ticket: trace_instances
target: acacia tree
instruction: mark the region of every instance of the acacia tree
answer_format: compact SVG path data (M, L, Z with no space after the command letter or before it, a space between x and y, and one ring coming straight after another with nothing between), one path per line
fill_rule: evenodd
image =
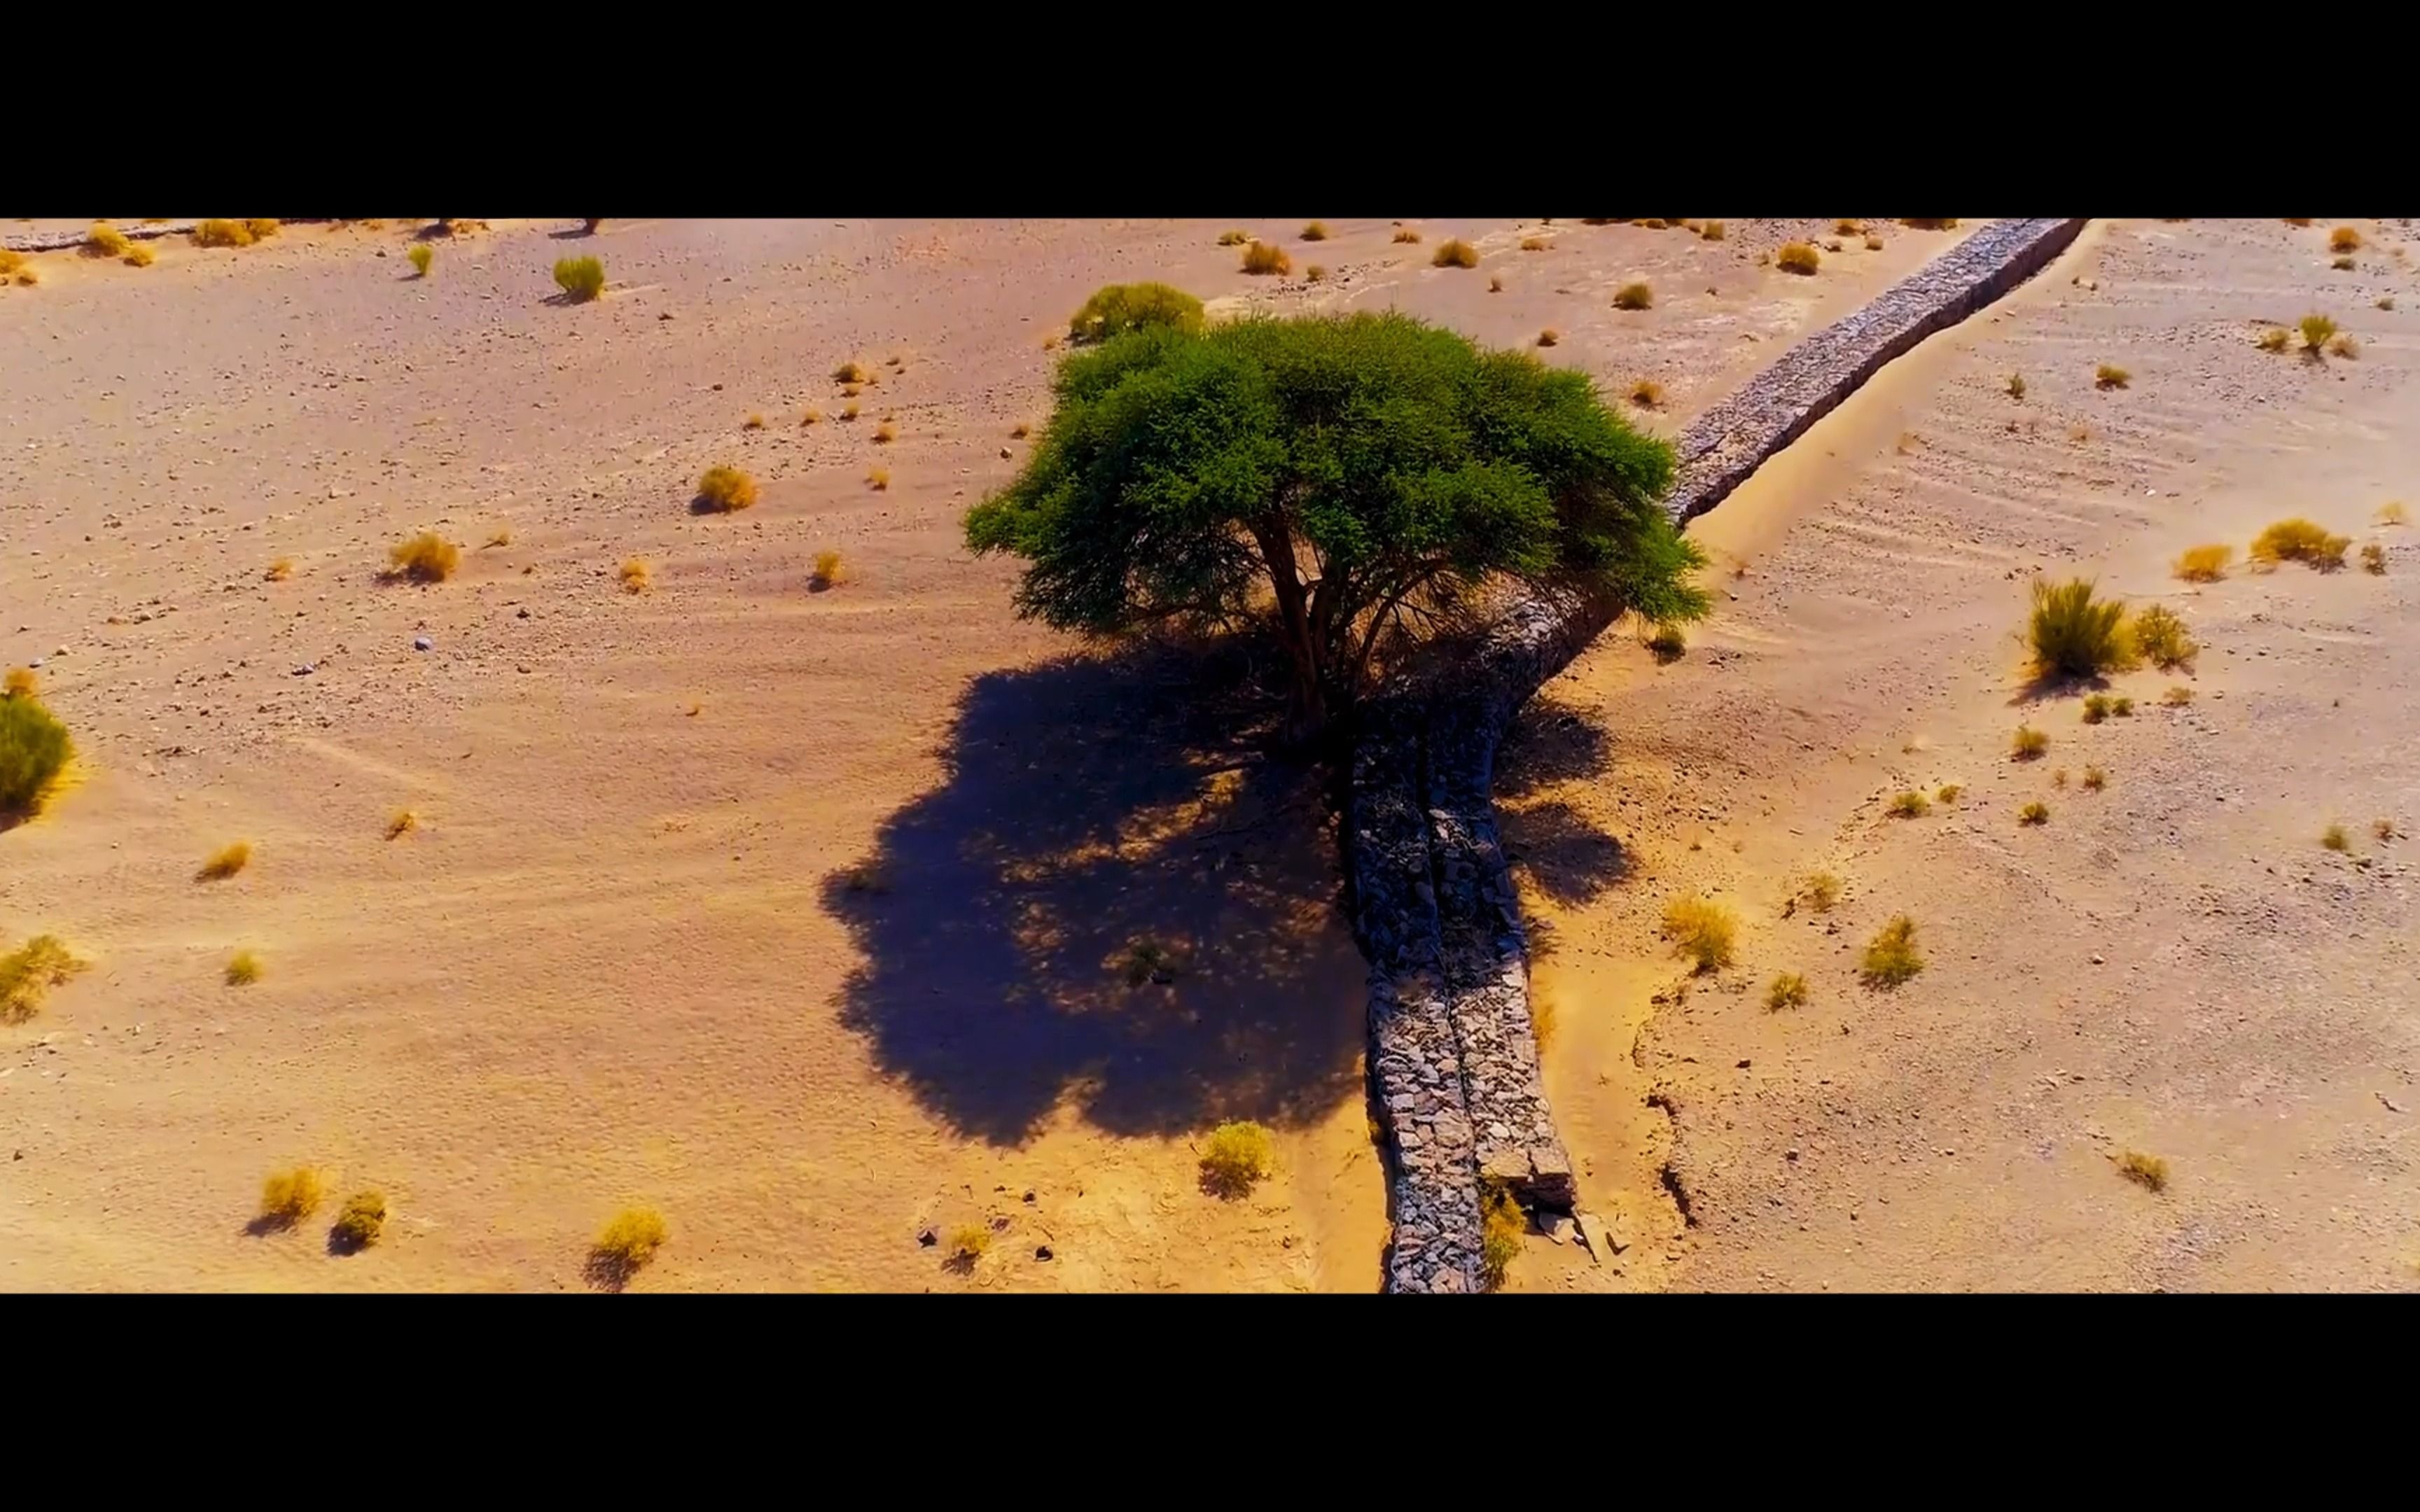
M1054 381L1056 408L1020 476L969 513L965 537L975 553L1007 552L1030 563L1016 595L1019 614L1065 629L1107 636L1161 623L1233 624L1260 614L1272 620L1292 669L1289 734L1312 737L1366 687L1383 646L1412 644L1458 620L1491 580L1512 579L1604 595L1657 622L1699 617L1707 602L1687 578L1703 561L1658 506L1673 477L1669 446L1636 432L1601 402L1586 376L1547 367L1523 352L1483 352L1462 336L1393 314L1245 321L1201 332L1165 326L1133 331L1063 361Z

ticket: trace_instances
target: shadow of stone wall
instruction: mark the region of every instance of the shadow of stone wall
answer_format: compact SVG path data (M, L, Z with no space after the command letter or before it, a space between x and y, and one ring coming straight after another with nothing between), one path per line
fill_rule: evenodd
M1372 1076L1392 1148L1389 1199L1393 1224L1383 1284L1389 1292L1481 1290L1481 1203L1485 1185L1501 1181L1533 1206L1571 1210L1577 1186L1543 1088L1528 994L1529 945L1497 826L1492 790L1496 751L1517 709L1618 617L1619 605L1582 598L1540 598L1518 604L1452 671L1386 693L1368 706L1352 760L1344 838L1354 928L1368 960ZM1788 353L1684 430L1677 444L1679 472L1667 507L1681 525L1708 510L1892 360L2013 289L2072 243L2086 223L2082 219L1996 221ZM1593 1226L1581 1222L1582 1240L1596 1243Z

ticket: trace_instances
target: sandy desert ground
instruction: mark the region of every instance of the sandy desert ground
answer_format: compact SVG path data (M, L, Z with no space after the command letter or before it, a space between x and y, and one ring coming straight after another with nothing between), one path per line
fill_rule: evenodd
M410 277L409 224L288 230L240 253L164 240L150 269L43 254L39 286L0 288L0 664L34 662L83 750L70 791L0 841L0 949L49 930L95 964L0 1041L0 1280L17 1288L576 1288L597 1227L628 1202L660 1208L674 1237L638 1289L1373 1289L1386 1211L1360 1075L1362 965L1332 906L1338 880L1322 795L1165 666L1103 662L1010 615L1014 565L967 558L958 516L1013 471L1047 406L1047 337L1098 284L1146 276L1261 308L1400 307L1586 369L1616 392L1657 379L1665 430L1957 237L1885 224L1796 280L1755 255L1825 224L1730 221L1725 241L1635 226L1421 221L1422 246L1342 220L1315 246L1275 221L1298 276L1246 279L1213 223L608 222L603 231L497 220ZM1543 697L1506 758L1508 831L1546 933L1550 1085L1593 1207L1618 1214L1631 1245L1605 1269L1535 1238L1514 1288L2387 1286L2414 1278L2409 867L2370 821L2420 822L2408 778L2411 548L2370 512L2413 485L2408 339L2406 228L2372 223L2355 271L2332 270L2318 224L2117 222L1985 319L1927 344L1696 529L1723 560L1718 614L1671 667L1611 636ZM2020 708L2013 628L2033 570L2074 566L2180 605L2207 646L2194 676L2130 675L2135 717L2082 727L2073 701ZM2386 576L2287 569L2184 591L2167 558L2297 512L2387 547ZM340 1259L315 1230L247 1233L266 1173L304 1161L393 1200L386 1242ZM1716 890L1746 918L1739 967L1685 993L1653 922L1681 890ZM1279 1174L1244 1202L1198 1190L1192 1145L1224 1117L1279 1130ZM1887 996L1854 987L1854 948L1899 909L1917 915L1931 968ZM2364 343L2358 361L2266 355L2252 335L2324 307ZM463 546L463 571L429 588L379 582L388 544L427 528ZM1195 968L1172 986L1127 987L1109 962L1144 935L1188 946ZM728 517L689 512L698 473L721 462L755 474L764 501ZM594 251L613 282L595 305L553 301L552 258ZM1889 793L1958 780L1966 794L1920 820L1883 818ZM2119 1149L2156 1150L2176 1178L2153 1196L2109 1168ZM998 1240L971 1268L919 1241L973 1222ZM1816 868L1845 879L1830 914L1782 902ZM202 857L240 838L256 857L231 881L196 882ZM1766 1014L1763 980L1802 969L1813 1000ZM2053 733L2043 763L2003 759L2019 717ZM852 359L876 373L850 422L832 368ZM1428 266L1449 234L1486 253L1475 272ZM1658 290L1649 312L1610 307L1634 277ZM220 974L246 948L266 972L243 988ZM840 587L810 582L822 549L845 553ZM2133 369L2126 391L2094 390L2098 362ZM2357 837L2344 857L2317 845L2331 819ZM2039 795L2052 821L2020 832L2013 808ZM2103 793L2047 785L2103 764Z

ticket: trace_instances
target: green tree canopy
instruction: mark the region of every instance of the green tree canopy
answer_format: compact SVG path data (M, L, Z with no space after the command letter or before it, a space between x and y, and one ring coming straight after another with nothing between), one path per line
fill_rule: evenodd
M1412 643L1455 619L1493 578L1579 589L1661 622L1699 617L1707 605L1687 576L1704 561L1658 506L1673 477L1669 446L1631 430L1579 373L1549 368L1523 352L1484 352L1462 336L1393 314L1245 321L1199 332L1157 326L1131 332L1063 361L1055 378L1056 408L1027 467L1011 485L969 513L966 540L976 553L1008 552L1030 563L1017 594L1018 612L1063 629L1109 635L1171 620L1231 625L1269 609L1293 668L1293 731L1309 736L1365 688L1382 645Z

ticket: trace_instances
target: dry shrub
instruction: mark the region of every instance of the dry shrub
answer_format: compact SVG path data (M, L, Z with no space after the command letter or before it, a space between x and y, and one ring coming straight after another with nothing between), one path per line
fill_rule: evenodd
M1796 973L1779 973L1773 979L1766 995L1766 1005L1770 1012L1803 1007L1807 1002L1808 993L1804 976Z
M2290 344L2291 334L2282 326L2266 329L2257 339L2257 346L2262 351L2274 352L2284 352Z
M2350 226L2339 226L2330 234L2329 246L2331 251L2339 254L2352 253L2363 245L2363 238L2356 228Z
M2131 697L2119 696L2113 700L2110 712L2117 717L2131 717L2133 712L2133 701Z
M2287 562L2302 562L2323 573L2341 567L2350 542L2347 537L2331 534L2324 528L2307 519L2297 517L2271 524L2253 541L2248 553L2253 562L2271 568Z
M1883 249L1885 240L1878 235L1869 235L1864 241L1864 247L1869 251L1878 251Z
M2086 724L2098 724L2106 718L2109 709L2109 699L2104 695L2096 693L2086 697L2083 702L2082 719Z
M44 934L33 938L14 951L0 956L0 1023L21 1024L36 1016L49 989L64 985L72 976L87 968L87 964L74 957L55 935Z
M39 695L39 678L30 667L16 667L8 670L4 678L0 678L0 698L12 699L33 699Z
M2024 804L2019 812L2020 824L2025 825L2040 825L2046 823L2050 815L2049 808L2039 800Z
M2284 218L2284 223L2291 226L2302 227L2309 227L2313 223L2313 218Z
M866 479L867 486L876 491L886 491L891 485L891 475L888 470L880 467L876 467L869 470Z
M1955 783L1947 783L1941 785L1935 792L1936 800L1945 805L1955 803L1962 793L1962 785Z
M2361 349L2358 340L2349 333L2340 332L2329 340L2325 349L2330 355L2348 360L2359 358Z
M890 444L895 440L896 433L891 424L885 424L878 426L875 432L872 439L876 444Z
M1841 888L1840 879L1827 872L1818 872L1810 875L1806 885L1805 895L1811 908L1817 912L1828 912L1838 901Z
M2126 389L2131 381L2131 375L2128 370L2110 364L2102 363L2096 370L2095 384L2100 390Z
M649 1264L669 1238L669 1228L662 1215L651 1208L634 1208L623 1210L608 1225L591 1249L590 1273L608 1286L620 1287Z
M811 580L814 586L824 589L837 587L846 580L846 571L842 553L831 548L816 552L813 564Z
M204 248L218 247L240 248L253 245L256 236L244 222L225 219L207 219L199 222L189 234L194 244Z
M1241 271L1250 275L1284 275L1291 271L1292 265L1290 255L1281 248L1270 244L1255 241L1247 246L1242 255Z
M2360 555L2365 571L2372 575L2384 575L2386 568L2385 554L2381 544L2373 542L2363 545Z
M757 487L752 477L743 471L727 466L717 466L708 469L702 476L696 490L695 501L704 511L728 513L752 507L757 501ZM852 405L849 413L853 419L855 409Z
M1779 247L1775 255L1776 265L1784 271L1801 275L1812 275L1818 270L1822 257L1814 246L1802 242L1792 242Z
M227 880L241 872L248 865L252 852L249 842L239 841L226 845L208 857L197 872L195 881Z
M2392 296L2381 296L2375 301L2375 308L2382 311L2391 312L2396 309L2396 299Z
M553 268L553 278L571 302L586 302L598 298L605 285L605 273L599 259L592 255L558 259Z
M24 266L24 255L11 249L0 248L0 277L12 275Z
M2410 517L2407 507L2399 501L2389 501L2379 508L2374 517L2376 523L2381 526L2400 526L2408 524Z
M1130 331L1159 327L1193 332L1202 329L1204 309L1200 300L1165 283L1145 282L1104 286L1094 292L1069 320L1068 340L1075 343L1101 342ZM844 384L861 381L864 372L853 363L845 365L834 377Z
M756 430L765 428L766 423L761 413L751 413L743 423L743 429Z
M36 813L73 755L73 744L65 726L34 697L32 672L24 668L10 675L10 695L0 701L0 828Z
M1700 239L1711 241L1720 241L1725 239L1726 234L1724 223L1719 220L1708 220L1703 223L1699 229Z
M625 561L618 569L618 579L625 592L632 594L644 594L651 585L651 566L644 558L633 557Z
M1916 927L1910 917L1902 914L1893 917L1868 946L1861 961L1860 977L1869 986L1880 988L1895 987L1916 977L1926 964L1916 945Z
M1536 345L1542 347L1552 347L1559 343L1559 332L1553 328L1547 328L1541 331L1536 340Z
M854 422L860 416L860 407L853 403L844 407L839 417L843 422Z
M13 274L14 282L21 286L35 286L41 281L39 270L30 265L18 268Z
M90 227L84 248L85 255L96 257L115 258L124 256L132 245L129 238L116 227L105 223L98 223Z
M1305 270L1306 282L1318 283L1326 279L1327 270L1324 265L1311 264Z
M1724 906L1699 896L1676 901L1666 909L1661 932L1674 943L1677 952L1691 957L1698 972L1714 971L1732 963L1737 922L1736 917Z
M2032 586L2032 605L2025 634L2036 675L2041 679L2089 677L2130 665L2131 648L2124 630L2125 606L2113 600L2096 598L2092 581L2078 579L2055 585L2038 579Z
M2027 385L2022 375L2009 374L2004 381L2004 390L2012 399L2023 400L2026 392Z
M2174 685L2165 690L2163 699L2164 704L2171 707L2181 707L2191 703L2195 696L2192 688L2182 685Z
M1633 404L1642 409L1654 409L1662 404L1665 394L1662 385L1652 379L1641 378L1631 387L1628 396Z
M340 1253L351 1254L377 1244L389 1211L383 1194L374 1190L366 1190L353 1195L345 1201L332 1228L330 1239L332 1247Z
M1500 276L1491 275L1487 292L1496 293L1503 291L1503 284Z
M1315 220L1306 224L1299 234L1302 240L1314 242L1323 241L1328 239L1330 235L1329 230L1323 222Z
M325 1199L325 1182L321 1173L313 1167L302 1166L271 1174L264 1182L257 1224L264 1228L288 1228L315 1212Z
M1901 219L1900 224L1911 228L1932 230L1944 230L1956 228L1958 222L1955 218L1949 219Z
M2133 645L2140 656L2163 670L2189 667L2200 648L2188 632L2181 617L2164 605L2151 605L2138 611L2130 623Z
M2348 832L2340 823L2330 823L2323 831L2319 842L2325 848L2336 853L2344 853L2350 848Z
M2094 792L2102 791L2105 787L2106 776L2104 769L2098 765L2087 765L2081 779L2081 784L2084 789Z
M1667 623L1656 625L1645 641L1646 647L1659 663L1668 664L1677 660L1685 653L1686 643L1684 633L1677 623Z
M1406 226L1400 227L1393 233L1392 241L1397 244L1418 244L1421 239L1420 232Z
M2356 261L2351 255L2344 255L2334 258L2331 265L2332 270L2349 271L2354 270L2357 265Z
M1239 229L1231 229L1221 233L1218 239L1218 243L1220 247L1242 245L1252 239L1249 232Z
M241 950L231 957L224 971L224 980L228 986L246 986L257 981L262 973L262 965L255 951Z
M2027 725L2019 725L2012 737L2011 748L2012 760L2028 761L2040 758L2048 749L2049 738L2045 733Z
M2223 579L2233 554L2231 547L2223 543L2190 548L2177 558L2172 568L2174 575L2180 579L2195 582L2215 582Z
M870 371L858 362L848 361L837 365L831 376L831 381L845 385L861 384L870 380Z
M1510 1267L1520 1252L1521 1241L1528 1227L1526 1215L1510 1191L1499 1185L1491 1185L1482 1200L1482 1284L1489 1292L1500 1288L1508 1277Z
M1549 243L1542 238L1528 237L1523 239L1518 245L1521 252L1541 252L1548 250Z
M2063 767L2055 771L2052 775L2052 783L2055 789L2064 791L2069 783L2069 772Z
M457 570L459 563L459 548L433 532L424 532L390 548L391 575L424 583L442 582Z
M425 278L428 276L433 261L433 250L426 244L416 244L408 250L407 256L419 277Z
M2124 1152L2118 1160L2118 1168L2122 1177L2156 1193L2164 1190L2169 1180L2169 1167L2164 1158L2131 1149Z
M396 810L388 819L384 831L385 839L392 841L416 829L419 822L416 812L408 809Z
M250 218L242 224L256 240L265 239L274 236L280 231L282 224L279 220L267 218Z
M1242 1196L1273 1172L1274 1149L1271 1132L1256 1122L1232 1121L1219 1125L1206 1140L1199 1160L1203 1184L1222 1196Z
M2298 324L2303 336L2305 350L2315 354L2322 350L2330 339L2337 333L2338 328L2333 318L2321 314L2315 313L2304 316Z
M1021 422L1014 425L1010 433L1012 440L1023 440L1029 437L1031 433L1031 425Z
M1615 308L1626 311L1645 311L1652 306L1652 292L1651 286L1646 282L1631 282L1618 289L1612 301Z
M2372 831L2375 838L2381 842L2391 841L2397 838L2397 826L2391 819L2381 818L2373 821Z
M1922 816L1930 811L1931 802L1922 792L1909 790L1897 795L1887 806L1887 811L1892 817L1910 818Z
M1432 255L1432 266L1438 268L1474 269L1478 266L1480 255L1477 250L1468 243L1458 239L1450 239L1436 247Z
M1855 219L1836 219L1835 225L1835 234L1843 237L1861 236L1865 234L1865 225Z
M992 1233L988 1226L979 1223L970 1223L958 1227L953 1233L949 1242L950 1260L964 1268L970 1269L989 1248L992 1241Z

